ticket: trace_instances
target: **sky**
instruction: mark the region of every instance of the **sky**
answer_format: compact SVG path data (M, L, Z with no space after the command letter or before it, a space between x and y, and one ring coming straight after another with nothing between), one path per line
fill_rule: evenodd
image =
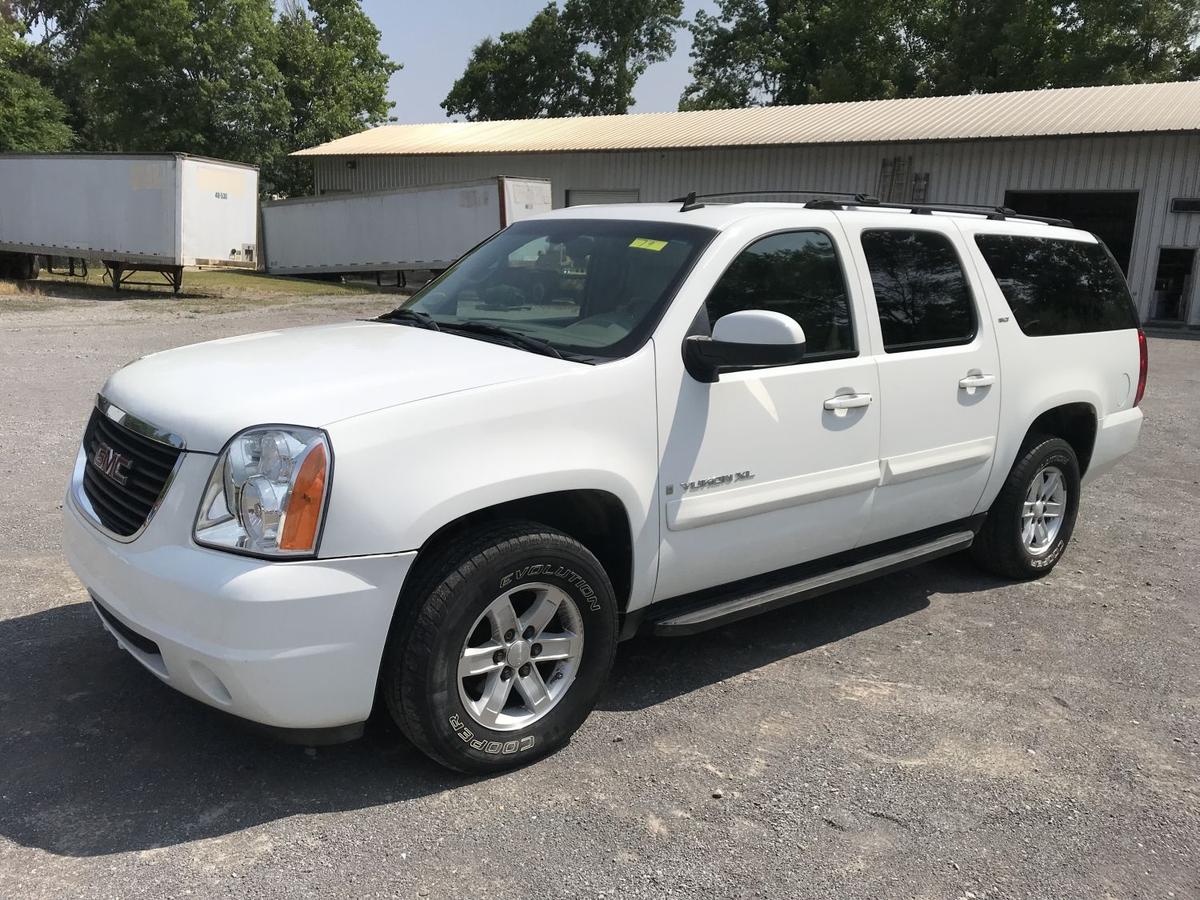
M390 96L396 105L391 114L401 123L424 123L447 121L440 104L465 66L473 47L485 37L523 28L549 0L442 0L441 4L408 0L363 0L363 7L382 32L381 49L405 67L392 78ZM688 81L690 34L684 29L677 34L677 48L673 58L649 68L636 85L634 113L676 110L680 94ZM713 0L685 0L685 18L691 19L700 7L712 11Z

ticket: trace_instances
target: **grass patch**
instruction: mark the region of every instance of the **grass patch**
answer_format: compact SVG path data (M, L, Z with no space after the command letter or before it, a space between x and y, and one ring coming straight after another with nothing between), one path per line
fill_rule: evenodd
M51 299L48 304L47 298L31 295L23 291L22 283L0 280L0 312L13 312L36 311L44 309L50 306L58 306L63 305Z
M394 287L381 288L367 283L345 283L268 275L255 272L232 270L190 270L184 272L182 291L176 296L165 281L160 286L158 273L136 273L135 278L149 285L126 285L117 293L105 279L103 267L97 264L90 267L86 278L44 271L38 279L18 282L0 281L0 312L46 311L76 305L80 302L113 303L134 311L163 310L165 301L175 313L203 315L224 313L311 300L317 302L360 299L373 306L381 300L383 309L396 305L408 291L399 291ZM379 295L395 295L394 302Z
M254 296L277 294L292 296L340 296L379 292L378 288L362 284L345 284L338 282L274 276L256 272L231 270L184 270L181 296L194 297ZM36 280L22 284L22 290L33 293L45 293L47 288L57 294L60 287L72 291L100 290L112 293L112 287L105 278L103 266L94 265L89 268L87 279L45 272ZM124 285L121 293L171 293L171 288L166 282L158 283L161 277L156 273L135 273L134 279L151 283L147 285Z

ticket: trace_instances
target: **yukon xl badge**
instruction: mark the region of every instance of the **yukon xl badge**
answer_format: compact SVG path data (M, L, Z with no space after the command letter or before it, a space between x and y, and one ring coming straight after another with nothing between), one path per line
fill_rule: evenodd
M683 493L689 493L714 487L723 486L747 480L754 479L754 474L748 470L681 483L680 487Z
M132 462L129 458L119 453L102 441L98 441L94 452L91 458L91 462L94 467L112 481L122 486L126 485Z

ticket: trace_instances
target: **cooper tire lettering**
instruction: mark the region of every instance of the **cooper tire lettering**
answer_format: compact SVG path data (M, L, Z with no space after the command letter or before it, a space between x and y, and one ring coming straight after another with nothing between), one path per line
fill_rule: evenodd
M536 745L536 737L532 735L527 735L519 739L502 742L477 739L471 729L465 725L457 714L451 714L448 719L451 729L457 734L460 739L474 750L491 755L509 755L530 750Z
M1048 568L1054 565L1065 549L1066 543L1061 540L1051 552L1044 557L1035 558L1031 558L1030 565L1035 568L1040 569Z

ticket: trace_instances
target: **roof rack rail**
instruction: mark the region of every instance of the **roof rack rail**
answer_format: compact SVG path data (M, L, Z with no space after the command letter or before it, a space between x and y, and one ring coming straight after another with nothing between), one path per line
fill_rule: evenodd
M1022 214L1008 207L982 204L958 203L917 203L882 201L872 195L860 192L790 189L765 189L752 191L732 191L701 194L690 192L684 197L676 198L668 202L682 204L680 211L687 212L705 206L698 200L725 197L772 195L797 195L818 197L804 204L808 209L837 210L859 207L906 210L914 214L931 214L935 212L984 215L990 220L1001 221L1012 219L1065 227L1075 227L1069 219Z
M934 204L881 201L875 198L860 194L850 203L822 199L811 201L806 204L806 208L819 209L845 209L851 207L866 207L888 209L906 210L914 214L928 215L936 212L983 215L989 220L1000 221L1012 219L1065 227L1075 227L1069 219L1021 214L1008 207L965 203Z

